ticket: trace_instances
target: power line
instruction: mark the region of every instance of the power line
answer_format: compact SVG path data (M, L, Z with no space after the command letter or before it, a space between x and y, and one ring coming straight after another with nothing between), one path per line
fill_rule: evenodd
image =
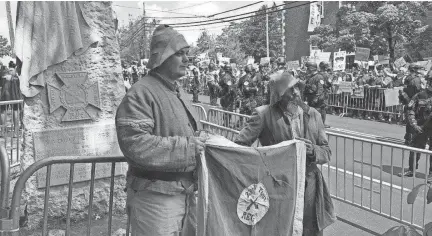
M229 12L244 8L248 7L249 6L255 5L263 2L264 1L260 1L258 2L257 2L250 4L244 6L229 10L215 14L208 16L207 16L208 18L213 17L217 15L223 14Z
M190 22L184 23L178 23L181 24L181 25L176 27L177 28L181 28L199 26L203 26L217 24L230 22L244 19L249 18L254 16L258 16L277 12L284 10L291 9L314 3L319 1L314 1L312 2L308 2L290 7L286 7L281 9L273 10L275 11L266 12L261 14L257 14L252 16L248 16L234 19L226 20L222 20L220 19L224 19L231 18L233 17L227 17L215 19L209 21L215 21L220 20L219 22L214 22L203 24L192 24ZM261 11L259 10L239 15L238 16L254 13ZM293 2L286 5L292 5L297 2ZM278 7L286 4L281 4L273 7ZM144 28L142 26L141 28L136 31L140 31ZM165 24L168 25L176 25L174 24ZM183 24L190 24L192 25L182 25ZM208 21L203 21L206 22Z
M173 24L166 23L164 24L171 25L175 25L192 24L196 24L209 22L221 20L232 18L238 17L241 16L247 15L259 12L263 10L257 10L255 11L247 12L245 13L233 16L223 17L215 19L199 21L192 22L178 23L171 23ZM286 4L283 4L275 6L276 7L284 6ZM294 1L293 3L289 3L291 4L295 3ZM268 13L270 13L269 11Z
M206 16L201 16L192 14L184 13L175 12L171 11L167 11L151 9L146 9L146 11L153 11L157 12L172 13L177 14L188 15L202 18L203 17L205 18ZM133 7L118 5L112 5L114 6L126 8L136 9L137 10L141 10L141 8L137 7Z
M203 5L211 2L213 1L209 1L202 3L188 6L180 8L173 9L169 10L171 11L179 10L192 7Z
M220 18L207 21L188 22L184 23L180 23L166 24L169 25L179 25L195 23L200 23L212 21L215 21L223 19L231 18L241 16L243 15L255 13L259 11L258 9L258 11L254 11L247 13L242 14L235 16ZM133 37L132 35L130 39L131 39L136 36L136 33L133 33ZM145 27L141 27L141 28L137 30L137 32L142 30ZM235 10L233 9L231 10L229 11L231 11ZM128 42L131 40L127 40ZM250 3L248 6L251 5ZM247 6L242 6L245 7ZM254 4L256 4L255 2Z
M263 13L259 14L256 14L252 16L241 17L239 18L227 20L222 20L218 22L213 22L202 24L193 24L187 25L188 24L186 23L181 24L178 26L175 27L177 28L182 28L187 27L200 26L216 24L230 22L245 19L255 16L259 16L273 13L278 12L285 10L291 9L314 3L319 1L314 1L312 2L308 2L291 7L287 7L280 9ZM182 25L185 24L187 24L186 25Z
M209 23L205 24L185 25L183 27L183 24L190 24L193 22L179 23L181 25L176 27L178 28L190 27L197 26L203 26L207 25L216 24L234 21L242 19L244 19L252 17L252 16L248 16L246 17L228 20L217 22ZM241 14L237 16L225 17L211 20L207 21L198 21L202 23L204 22L215 21L230 18L236 17L249 14L256 13L260 11L261 10L256 10L258 11L254 11L247 13ZM283 9L271 12L269 12L263 13L266 14L272 13L274 12L281 11L285 9L289 9L313 3L314 2L307 2L306 4L302 4L294 7L288 8L283 8ZM140 31L144 28L142 26L141 28L136 31ZM274 7L278 7L281 6L286 4L282 4ZM165 24L168 25L179 25L177 24ZM263 14L258 14L259 15L254 15L254 16L258 16ZM289 4L291 5L295 3L295 2L291 3ZM135 34L134 38L136 36Z

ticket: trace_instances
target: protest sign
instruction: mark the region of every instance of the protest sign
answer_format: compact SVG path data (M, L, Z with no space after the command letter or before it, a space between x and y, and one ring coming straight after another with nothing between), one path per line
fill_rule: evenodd
M355 60L362 61L367 61L369 60L370 50L369 48L356 47L355 58Z
M260 60L260 65L266 65L270 63L270 57L262 57Z
M247 65L252 64L254 64L254 58L251 56L249 56L247 60Z
M290 69L296 69L300 67L300 64L298 60L294 61L288 61L287 64L287 68Z
M321 23L321 14L320 9L317 2L313 2L315 3L310 3L310 10L308 28L308 32L313 32L315 28L319 26Z
M310 61L309 60L309 56L302 56L301 59L301 66L304 67L306 62Z
M364 88L363 86L360 86L355 88L354 87L353 96L351 97L356 98L364 98Z
M336 94L344 93L348 93L353 94L353 91L354 87L352 82L348 82L343 81L339 82L336 86L337 86L337 90Z
M391 89L388 89L384 90L384 96L385 106L387 107L392 106L399 105L399 91L404 89L402 88L404 87L395 87Z
M346 52L344 51L334 52L334 65L333 70L336 71L344 71L346 66Z
M405 59L402 57L401 57L394 62L394 63L397 69L398 68L403 67L406 63Z

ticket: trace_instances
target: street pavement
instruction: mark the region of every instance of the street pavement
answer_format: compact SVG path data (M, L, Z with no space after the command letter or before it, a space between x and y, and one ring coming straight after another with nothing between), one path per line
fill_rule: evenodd
M427 223L432 221L432 204L427 205L425 200L426 194L424 187L420 189L419 195L414 205L407 204L407 195L415 186L426 183L427 177L426 155L423 154L419 163L419 169L414 178L396 176L404 168L408 168L408 161L409 151L403 149L402 143L405 132L405 126L374 121L327 115L327 124L332 128L326 129L329 136L329 145L332 151L332 158L329 164L322 167L323 175L326 180L331 193L343 201L335 200L338 209L344 209L336 228L330 227L331 233L325 235L338 235L340 232L339 228L347 228L348 231L352 231L352 235L378 235L383 233L391 227L399 225L393 221L366 211L359 211L357 207L369 208L396 218L401 218L408 222L412 222L418 225L423 226L423 216ZM202 105L207 112L211 107L209 103L209 97L200 95L198 105ZM354 209L359 214L354 214L350 211L344 210L351 208L346 202L356 205ZM381 143L390 140L394 143ZM351 226L354 220L356 227Z

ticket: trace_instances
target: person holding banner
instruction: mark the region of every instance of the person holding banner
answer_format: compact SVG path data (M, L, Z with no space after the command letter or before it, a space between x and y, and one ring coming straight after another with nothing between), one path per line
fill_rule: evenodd
M204 149L206 138L202 137L196 137L197 131L201 130L202 126L196 113L191 104L178 84L178 80L186 74L189 46L183 35L167 25L159 25L154 31L150 45L150 57L147 66L150 70L149 74L132 86L123 99L117 110L115 119L118 142L121 150L128 163L128 170L126 180L127 191L126 210L131 226L131 236L196 235L196 207L197 181L195 172L197 167L197 160Z
M271 75L270 86L270 91L271 97L270 104L256 108L253 113L247 124L240 132L235 141L238 145L251 146L258 138L262 146L268 146L277 144L284 141L296 139L306 142L306 179L304 201L303 236L322 236L324 229L336 221L333 202L322 174L317 165L328 163L331 157L331 150L328 144L327 137L320 113L315 109L302 102L301 97L301 89L304 85L300 80L296 78L288 71L279 71Z
M314 62L306 62L306 66L308 77L305 84L304 96L305 100L309 106L313 107L319 111L321 115L323 123L325 124L326 116L326 101L324 88L326 77L322 74L317 72L317 64Z

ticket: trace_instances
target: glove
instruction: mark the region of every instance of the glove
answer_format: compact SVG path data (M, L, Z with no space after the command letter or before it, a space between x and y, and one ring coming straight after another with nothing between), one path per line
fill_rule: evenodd
M413 128L416 133L422 133L423 131L422 127L418 126L419 125L414 125Z

